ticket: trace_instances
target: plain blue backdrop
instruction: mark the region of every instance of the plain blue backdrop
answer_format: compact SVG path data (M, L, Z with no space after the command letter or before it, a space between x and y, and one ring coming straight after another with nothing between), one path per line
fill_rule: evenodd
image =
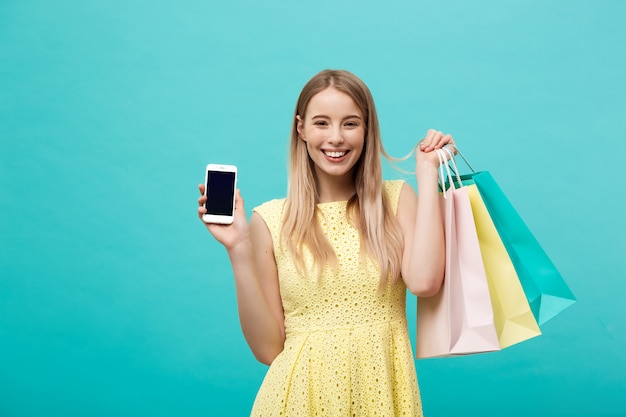
M247 211L264 200L285 196L287 141L295 99L304 83L321 68L347 68L368 83L377 103L386 149L395 156L404 156L431 126L450 133L476 168L491 171L564 276L580 301L544 326L543 336L497 353L460 358L416 361L426 416L626 416L626 254L623 198L626 104L626 4L623 0L417 1L159 1L0 0L0 416L247 416L267 367L255 362L239 330L232 274L225 251L211 237L196 217L197 187L207 162L237 164ZM414 338L415 300L410 296L408 312ZM409 177L387 168L386 178Z

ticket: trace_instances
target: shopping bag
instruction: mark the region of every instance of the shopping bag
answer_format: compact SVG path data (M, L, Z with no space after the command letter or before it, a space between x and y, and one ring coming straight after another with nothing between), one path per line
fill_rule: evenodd
M473 172L472 174L460 176L465 184L475 184L512 262L538 324L543 324L577 301L557 269L521 217L500 188L490 173L486 171L475 172L465 158L461 155Z
M416 358L451 356L493 351L500 349L488 285L468 194L467 187L456 188L452 182L450 188L442 192L446 247L446 261L445 276L440 291L432 297L419 298L417 304L417 323ZM444 184L444 166L451 178L444 156L439 154L441 163L440 170L441 183Z
M505 348L540 335L540 330L524 292L513 264L510 258L477 188L474 184L464 186L468 193L477 232L483 263L485 269L491 297L496 329L498 335L500 348Z

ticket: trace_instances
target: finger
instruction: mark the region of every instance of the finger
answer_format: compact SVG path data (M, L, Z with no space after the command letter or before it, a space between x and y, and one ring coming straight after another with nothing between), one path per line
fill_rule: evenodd
M435 146L443 135L443 133L434 129L429 129L426 136L422 142L421 150L424 152L429 152L436 148Z
M429 129L426 133L424 137L419 143L419 147L421 151L425 151L425 150L430 144L430 142L434 133L434 129Z
M206 215L206 208L204 206L200 206L199 208L198 206L198 215L202 220L202 217L205 213Z
M428 129L424 137L426 140L430 139L436 134L436 130L431 128L429 129Z
M450 135L446 135L440 134L442 135L437 137L437 141L433 144L434 149L439 149L441 148L448 143L451 138L451 136Z
M204 196L202 196L198 198L198 202L199 206L204 206L205 202L206 204L207 198L207 197L203 195Z
M454 142L452 142L454 141L450 142L445 145L444 144L444 148L447 148L452 151L454 155L458 154L458 150Z
M200 194L204 195L205 193L205 188L204 184L198 184L198 188L200 192Z
M447 148L451 150L454 154L458 153L455 142L453 138L450 134L446 134L442 141L442 148Z
M441 142L442 137L444 136L442 132L440 131L436 131L431 142L430 147L432 149L436 149L436 148Z
M244 206L244 201L242 197L241 198L240 190L238 189L236 190L235 201L235 209L238 210L245 211Z

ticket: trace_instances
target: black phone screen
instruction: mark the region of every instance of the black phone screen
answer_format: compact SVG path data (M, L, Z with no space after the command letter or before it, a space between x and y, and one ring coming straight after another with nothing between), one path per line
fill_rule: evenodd
M206 188L207 186L207 201L205 206L207 210L207 214L233 216L233 197L235 190L235 172L212 171L208 171Z

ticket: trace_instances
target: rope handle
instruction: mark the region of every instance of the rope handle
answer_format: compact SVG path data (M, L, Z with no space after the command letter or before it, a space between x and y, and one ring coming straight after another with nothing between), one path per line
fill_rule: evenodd
M448 147L443 147L441 150L442 154L447 153L448 154L448 158L447 165L452 164L452 170L455 174L458 186L458 188L462 188L463 186L462 182L457 165L456 164L454 152ZM451 184L453 183L452 178L449 177L449 181Z
M446 145L441 149L444 149L453 155L454 155L454 153L461 157L461 158L472 172L472 173L476 173L476 171L469 162L464 156L459 149L455 146L450 146ZM454 169L458 174L458 170L456 169L456 165L454 165ZM451 152L450 148L452 148L455 152Z
M455 186L451 168L450 163L454 166L453 170L458 171L453 155L452 151L443 148L435 150L439 159L439 166L438 170L439 174L440 187L442 190L444 199L447 198L447 190L445 186L446 183L445 178L447 176L449 186L453 190L464 187L463 186L461 179L457 172L455 172L456 177L458 185L458 188Z

